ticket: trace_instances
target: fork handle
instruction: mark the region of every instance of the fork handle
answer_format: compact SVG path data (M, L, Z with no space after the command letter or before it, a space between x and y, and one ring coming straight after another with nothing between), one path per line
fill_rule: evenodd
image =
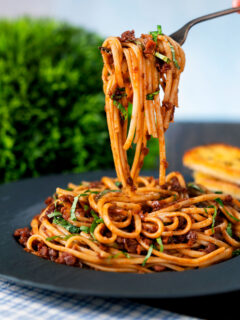
M172 38L178 38L178 36L182 33L184 33L184 36L179 43L182 45L185 41L188 33L192 26L201 22L215 18L226 15L236 12L240 11L240 7L234 7L236 8L232 8L220 11L202 16L194 19L190 21L186 24L180 29L171 35Z

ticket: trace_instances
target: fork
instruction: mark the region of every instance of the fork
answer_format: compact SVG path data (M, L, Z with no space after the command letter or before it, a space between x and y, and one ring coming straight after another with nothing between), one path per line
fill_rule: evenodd
M237 12L238 11L240 11L240 7L234 7L236 8L232 8L220 11L206 15L199 17L190 21L181 28L169 36L172 38L181 45L184 44L185 41L187 37L189 31L194 25L204 21L208 20L222 16Z

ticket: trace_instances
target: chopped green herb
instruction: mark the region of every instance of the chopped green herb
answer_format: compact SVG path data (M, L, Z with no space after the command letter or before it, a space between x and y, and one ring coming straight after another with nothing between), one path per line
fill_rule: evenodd
M99 193L98 198L99 199L103 196L107 194L107 193L116 192L120 192L120 190L114 190L107 189L103 190L103 191Z
M160 90L153 92L146 95L146 100L154 100L154 96L158 94L159 94Z
M80 229L82 231L86 233L89 233L90 231L90 227L85 226L81 226Z
M90 212L94 219L98 219L99 218L96 213L92 210Z
M208 212L206 208L204 208L205 213L208 214Z
M158 52L155 52L155 56L160 59L169 64L171 61L168 57Z
M44 240L48 241L51 241L58 238L63 239L64 236L60 235L54 235L56 236L48 237Z
M163 34L162 33L162 29L161 25L157 25L157 30L159 35Z
M235 256L239 256L240 254L240 249L235 249L237 250L233 251L232 255Z
M130 258L130 255L126 252L121 251L117 253L117 254L109 256L108 259L113 259L118 257L122 254L126 256L128 258Z
M62 216L62 214L60 212L56 211L53 212L47 215L49 218L55 217L58 216Z
M223 192L221 191L216 191L215 194L223 194Z
M86 211L90 208L89 207L88 205L84 205L84 211Z
M73 191L73 188L66 188L67 191Z
M130 255L126 252L122 251L122 254L128 258L129 259L130 259Z
M226 231L231 238L232 236L232 224L229 222L227 226Z
M215 220L217 215L217 208L218 207L214 206L214 213L212 217L212 226L211 227L213 235L215 232L214 228L215 224Z
M90 195L87 193L81 193L83 194L79 194L78 197L86 196Z
M79 196L78 196L74 197L74 198L70 211L70 218L72 221L76 221L77 219L75 213L77 203L79 199Z
M61 216L55 216L53 220L53 223L61 226L71 233L80 233L80 228L73 225L67 221Z
M78 197L84 196L88 196L90 194L99 194L99 191L92 191L89 189L87 190L85 190L84 193L78 195Z
M187 184L188 187L196 190L202 193L205 193L203 192L205 191L196 184L191 182Z
M215 200L225 212L226 214L234 220L238 222L240 222L240 220L232 215L232 214L229 213L224 206L224 205L221 199L220 198L216 198Z
M151 244L149 247L147 254L142 264L142 266L146 266L145 265L147 261L150 257L152 253L153 249L153 245Z
M153 41L157 43L157 36L162 34L162 29L161 25L157 25L157 31L154 31L150 32L150 36L151 34L152 36Z
M116 180L115 185L120 188L121 186L122 188L122 183L118 181L117 182Z
M51 241L58 238L64 240L68 240L70 237L78 235L79 234L70 234L72 235L68 235L62 236L64 235L58 235L46 238L45 240L47 241Z
M111 258L115 258L119 257L122 253L123 252L118 252L118 253L112 256L111 257Z
M94 231L98 224L97 224L95 220L94 220L91 225L90 230L90 234L92 235L93 239L95 239L94 235Z
M160 247L160 252L163 252L164 249L161 237L157 238L156 240Z
M177 199L177 195L175 193L173 196L173 200L176 201Z
M100 192L98 191L93 191L89 189L88 189L84 191L84 194L88 193L91 194L97 194Z
M104 220L103 219L98 217L96 213L92 210L90 212L92 215L94 219L90 227L90 231L89 229L91 236L92 234L93 239L95 239L94 235L94 231L98 224L103 223L104 223Z
M175 56L175 52L174 48L170 42L169 41L169 45L172 53L172 59L174 64L177 69L180 69L180 67L177 61Z
M113 103L119 110L120 111L123 118L125 121L128 117L128 113L126 109L125 109L121 103L115 100L114 99Z
M130 118L132 113L132 109L133 107L132 103L128 102L128 107L127 110L129 119Z

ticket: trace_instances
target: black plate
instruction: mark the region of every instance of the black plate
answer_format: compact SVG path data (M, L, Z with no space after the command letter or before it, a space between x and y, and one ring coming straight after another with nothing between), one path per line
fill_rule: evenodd
M44 199L55 191L56 186L65 187L69 181L77 183L83 180L97 180L103 175L113 175L113 172L96 172L76 175L72 174L66 175L58 175L25 180L0 186L0 233L1 237L0 246L0 276L19 283L66 293L76 293L86 295L137 298L166 298L189 297L228 292L240 289L240 279L239 275L240 265L240 256L224 262L207 268L182 272L167 272L152 274L138 274L110 273L76 268L58 264L42 259L24 251L22 247L16 242L12 235L15 229L28 225L34 215L39 213L40 209L44 207Z

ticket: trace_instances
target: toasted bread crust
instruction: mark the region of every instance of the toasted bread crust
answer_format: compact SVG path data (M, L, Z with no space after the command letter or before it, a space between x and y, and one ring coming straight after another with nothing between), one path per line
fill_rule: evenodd
M217 179L205 174L198 172L194 172L194 174L193 174L195 182L204 186L211 191L222 191L223 193L230 194L230 195L239 199L240 199L240 186L236 184Z
M201 146L196 147L187 151L183 157L183 163L185 166L198 172L204 173L218 179L222 179L229 182L240 184L240 148L221 143L217 144L212 144Z

